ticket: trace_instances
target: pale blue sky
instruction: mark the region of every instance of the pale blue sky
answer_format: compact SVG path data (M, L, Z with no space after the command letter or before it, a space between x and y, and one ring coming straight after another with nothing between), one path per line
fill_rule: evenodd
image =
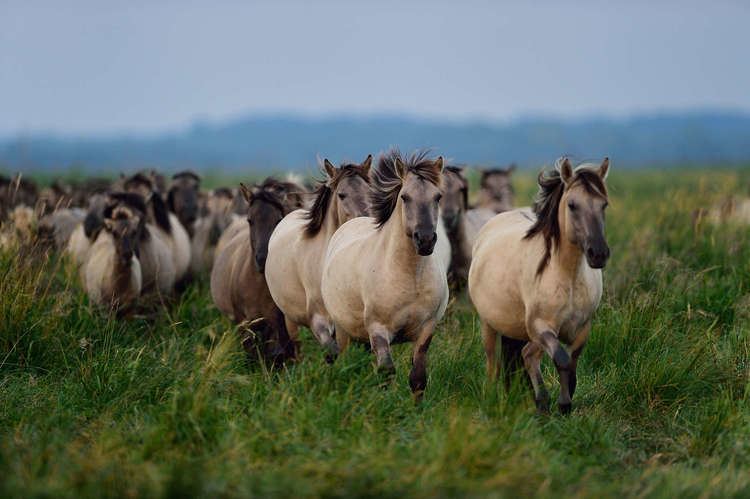
M0 0L0 134L41 131L72 133L149 132L185 127L197 119L219 120L255 111L281 111L317 114L338 113L397 113L440 118L502 120L532 114L580 116L592 113L626 115L642 111L717 108L750 111L750 66L748 62L750 2L519 2L293 1L253 2L129 1L125 2Z

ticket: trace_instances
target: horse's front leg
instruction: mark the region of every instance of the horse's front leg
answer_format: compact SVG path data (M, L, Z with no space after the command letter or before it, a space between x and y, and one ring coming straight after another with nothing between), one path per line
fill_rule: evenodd
M416 402L421 401L427 382L427 354L434 332L436 324L435 320L430 320L422 326L415 343L412 360L412 368L409 377L409 384Z
M376 363L378 371L390 374L394 373L395 369L391 355L390 344L392 337L391 333L382 323L373 323L368 328L368 334L372 351L376 354Z
M571 385L571 360L570 356L558 339L557 334L550 326L542 321L535 321L533 328L534 333L531 336L533 341L541 346L547 354L551 357L558 372L560 384L560 393L558 399L558 408L562 414L568 414L571 410L571 395L570 391Z

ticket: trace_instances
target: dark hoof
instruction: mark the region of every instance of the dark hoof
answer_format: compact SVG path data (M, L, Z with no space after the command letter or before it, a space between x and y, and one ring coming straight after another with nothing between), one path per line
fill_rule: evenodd
M420 390L413 392L413 396L415 405L420 405L423 399L424 394L424 390Z
M536 407L539 414L547 415L550 411L550 405L548 396L543 396L539 398L535 398Z
M558 404L558 406L559 410L562 415L569 415L572 409L572 403L567 403L565 404Z
M330 365L334 363L335 362L337 358L337 354L335 354L330 352L325 354L325 362Z
M377 366L376 370L379 374L388 376L392 376L395 375L395 367L392 362L388 362L381 365Z

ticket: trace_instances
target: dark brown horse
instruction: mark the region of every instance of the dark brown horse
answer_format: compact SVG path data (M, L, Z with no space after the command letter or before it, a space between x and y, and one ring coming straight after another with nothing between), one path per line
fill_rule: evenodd
M248 205L247 222L243 230L237 231L231 239L217 250L211 276L211 293L215 304L220 311L232 318L235 323L242 324L242 342L247 354L253 356L258 352L268 360L282 360L294 357L294 346L289 336L282 313L272 299L265 280L264 271L269 239L274 229L281 219L297 206L289 192L289 184L269 178L261 184L248 189L243 183L240 190ZM263 323L261 328L256 324L260 318Z
M167 196L167 205L170 211L176 214L178 218L192 239L195 229L195 223L199 214L199 199L201 178L195 173L191 171L183 171L173 175L171 184Z

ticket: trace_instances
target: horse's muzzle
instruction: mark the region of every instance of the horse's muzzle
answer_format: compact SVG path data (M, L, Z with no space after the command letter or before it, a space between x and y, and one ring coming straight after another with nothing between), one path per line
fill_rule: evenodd
M264 253L256 252L255 257L255 266L257 271L262 274L264 273L265 265L267 257L267 253Z
M426 256L431 255L433 251L437 240L437 235L434 231L427 234L423 234L418 232L414 232L413 237L414 242L417 252L421 256Z
M597 269L601 269L605 267L609 258L610 254L610 248L606 245L599 247L588 247L585 252L586 259L588 264L591 268Z

